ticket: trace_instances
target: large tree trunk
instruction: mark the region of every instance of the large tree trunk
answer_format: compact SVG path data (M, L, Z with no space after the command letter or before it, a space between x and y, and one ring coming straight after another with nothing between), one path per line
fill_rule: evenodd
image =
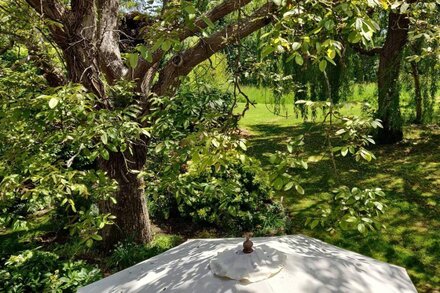
M400 108L400 90L398 84L403 49L408 39L409 18L405 15L390 12L389 17L387 36L383 47L380 53L380 57L378 75L378 92L379 96L378 103L378 117L382 120L383 128L379 129L376 140L378 144L390 144L398 142L403 139L403 135Z
M138 176L137 172L130 172L133 170L142 170L146 157L146 147L133 146L133 156L129 152L123 153L112 153L108 161L100 160L99 165L112 178L118 182L118 190L115 196L117 203L115 204L108 200L100 203L100 209L102 213L110 213L116 217L114 225L106 226L103 231L104 244L106 248L110 248L118 242L124 239L129 239L137 243L148 243L152 238L152 234L145 192L144 179Z
M413 61L414 62L411 62L412 73L414 81L414 90L416 106L416 117L414 122L417 124L421 124L422 122L423 116L422 107L423 103L423 99L421 91L420 81L420 77L417 63Z

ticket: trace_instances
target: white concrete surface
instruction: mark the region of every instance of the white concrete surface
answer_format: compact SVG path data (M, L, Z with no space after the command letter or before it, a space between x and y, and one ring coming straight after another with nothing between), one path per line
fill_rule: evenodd
M80 289L79 293L100 292L104 293L141 292L154 293L158 292L201 293L231 293L235 292L252 293L279 293L294 292L298 293L357 292L398 293L417 292L404 268L378 261L368 257L330 245L319 240L300 235L265 238L253 238L254 248L263 243L283 252L287 255L285 266L279 273L268 279L254 283L244 283L234 280L226 279L215 276L208 267L210 262L220 251L236 248L244 239L202 239L190 240L168 251Z

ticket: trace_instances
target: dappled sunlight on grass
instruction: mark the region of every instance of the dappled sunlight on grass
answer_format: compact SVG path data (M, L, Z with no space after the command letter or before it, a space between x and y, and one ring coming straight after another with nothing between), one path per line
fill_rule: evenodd
M378 159L371 163L358 163L352 158L336 157L338 173L334 173L331 163L325 152L325 141L322 126L318 123L303 123L298 119L273 118L272 114L263 110L264 105L257 105L257 109L251 109L240 125L253 135L249 138L249 154L262 159L264 164L269 163L263 154L283 149L283 143L287 138L303 134L305 138L305 153L311 157L308 170L301 171L297 176L306 192L304 196L293 192L278 192L277 197L283 197L283 201L293 219L292 227L290 233L300 233L321 239L330 243L388 262L405 267L420 292L431 292L440 286L440 131L440 127L412 126L405 129L405 141L397 145L383 146L374 146L372 150ZM303 225L307 217L316 213L316 208L320 205L328 203L330 196L328 192L334 187L342 184L352 187L356 186L364 188L381 187L386 193L387 212L382 216L381 221L387 228L379 232L369 234L365 237L354 233L340 232L330 235L327 231L320 229L311 230Z

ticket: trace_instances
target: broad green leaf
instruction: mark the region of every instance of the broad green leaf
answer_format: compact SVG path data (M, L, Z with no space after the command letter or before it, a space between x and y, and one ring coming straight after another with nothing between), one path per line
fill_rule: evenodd
M287 191L291 189L294 185L294 182L291 181L289 182L285 185L284 190Z
M139 55L136 53L129 53L128 55L128 59L130 67L134 69L135 68L137 67Z
M299 49L300 47L301 49L301 43L297 42L293 42L291 45L292 50L295 51Z
M305 192L303 188L299 185L295 185L295 188L298 193L302 195L304 195Z
M245 141L240 140L239 143L240 148L245 151L247 150L247 147L245 143L243 142Z
M366 228L364 224L363 223L359 223L357 226L358 231L363 234L366 232Z
M320 61L319 66L320 71L324 72L326 69L327 65L327 61L323 59L323 60Z
M52 110L53 109L58 105L59 101L59 99L54 97L50 99L49 102L49 106Z
M101 155L104 160L109 160L109 154L108 150L104 148L104 149L101 150Z
M108 143L108 137L106 132L103 132L101 135L101 140L104 145L107 145Z
M300 55L302 54L297 54L295 57L295 61L298 65L302 66L300 65L303 65L304 61L302 56Z

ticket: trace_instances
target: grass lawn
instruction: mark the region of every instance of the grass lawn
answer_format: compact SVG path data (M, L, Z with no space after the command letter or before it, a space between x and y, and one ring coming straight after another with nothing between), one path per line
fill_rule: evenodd
M284 198L284 203L293 218L291 233L295 234L300 233L321 239L330 243L391 263L405 267L419 292L440 292L440 127L406 127L405 132L406 140L398 145L376 147L372 148L378 159L370 164L358 163L352 158L337 158L338 173L335 175L329 160L323 154L323 130L319 123L303 123L301 119L294 117L287 118L274 116L264 104L257 104L255 108L250 109L240 123L251 135L249 139L249 153L265 161L263 154L278 149L283 149L283 141L290 136L305 134L306 152L315 158L307 170L298 175L306 192L304 196L293 192L279 192L277 196ZM381 218L387 229L364 237L354 233L341 232L331 235L324 230L311 230L303 225L307 216L314 213L317 206L328 201L330 195L326 192L339 185L356 186L363 188L380 187L387 193L387 211ZM349 112L358 112L359 108L345 110Z

